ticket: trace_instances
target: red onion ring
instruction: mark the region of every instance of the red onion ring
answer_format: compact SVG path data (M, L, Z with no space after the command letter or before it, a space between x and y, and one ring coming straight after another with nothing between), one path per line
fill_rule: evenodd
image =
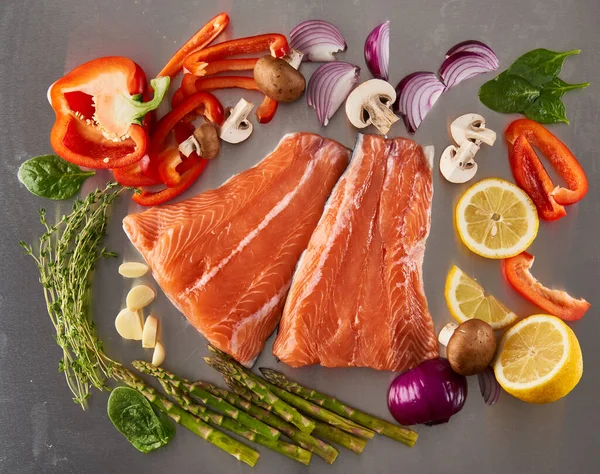
M397 99L394 105L394 111L401 114L409 133L415 133L420 124L443 92L446 90L446 86L441 82L434 73L420 71L408 75L401 80L396 87Z
M477 53L484 57L488 59L490 65L495 71L499 66L499 62L498 58L494 52L490 47L483 43L479 41L473 40L469 40L459 43L446 52L446 58L452 56L453 54L466 51L467 52L472 52Z
M343 62L333 62L321 65L311 77L308 84L306 93L308 105L315 108L319 122L324 126L328 124L330 119L336 112L349 95L352 90L359 82L360 68L354 65Z
M382 79L387 81L389 76L389 47L390 21L386 22L377 26L368 36L365 42L364 51L365 60L369 70L375 78Z
M491 66L488 58L474 52L462 51L453 54L445 59L439 70L439 75L448 88L452 87L469 78L497 69Z
M488 367L481 373L477 375L481 394L483 397L486 405L490 406L498 402L501 390L500 386L491 367Z
M297 25L290 33L290 48L303 52L303 61L327 62L336 60L334 54L338 52L345 51L347 47L345 40L338 28L328 22L320 20L308 20Z

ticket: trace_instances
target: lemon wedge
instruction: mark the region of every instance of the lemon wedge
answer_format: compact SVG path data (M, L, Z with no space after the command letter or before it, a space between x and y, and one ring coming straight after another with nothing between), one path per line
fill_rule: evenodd
M459 236L464 244L473 252L483 257L494 259L502 259L514 256L527 249L536 237L539 225L539 220L535 206L527 194L515 185L502 179L490 178L478 182L468 189L458 201L455 212L455 221Z
M445 299L450 312L456 321L462 323L469 319L480 319L488 323L495 330L502 329L514 323L518 316L505 306L492 295L486 294L485 290L474 280L456 266L453 266L447 276L445 288Z
M533 315L521 321L507 331L501 341L493 364L496 377L502 388L512 395L526 402L542 404L552 402L565 396L576 386L582 376L583 368L582 354L579 343L573 331L558 317L547 315Z

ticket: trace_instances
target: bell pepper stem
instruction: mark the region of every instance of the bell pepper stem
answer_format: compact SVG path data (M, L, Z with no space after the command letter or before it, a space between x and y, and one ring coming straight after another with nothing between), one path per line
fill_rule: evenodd
M158 108L165 96L170 84L170 77L167 76L158 77L150 80L150 85L154 92L153 97L149 102L140 102L139 100L140 96L127 97L126 95L122 96L124 101L123 108L128 109L127 112L131 117L131 123L141 125L142 121L146 114Z

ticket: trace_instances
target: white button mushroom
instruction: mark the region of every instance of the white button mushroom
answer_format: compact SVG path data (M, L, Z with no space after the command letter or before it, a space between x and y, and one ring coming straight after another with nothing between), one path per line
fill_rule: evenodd
M470 113L471 114L466 114L455 119L450 126L451 135L454 140L459 146L468 141L473 142L479 146L482 142L492 147L494 145L496 138L496 133L492 130L485 128L486 123L484 117L478 114Z
M352 125L358 128L364 128L371 124L377 128L383 134L387 134L391 127L399 119L390 108L396 99L396 93L394 87L385 81L378 79L372 79L363 83L353 90L346 100L346 113Z
M221 127L220 138L225 141L232 144L240 143L248 138L251 134L253 130L253 125L247 118L255 105L242 98L230 112L230 114Z

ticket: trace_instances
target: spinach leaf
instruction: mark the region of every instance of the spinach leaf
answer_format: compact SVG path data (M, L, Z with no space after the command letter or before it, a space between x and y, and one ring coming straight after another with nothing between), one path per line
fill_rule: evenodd
M506 70L497 77L483 84L479 92L479 98L482 103L491 109L503 113L516 113L521 112L530 106L540 96L540 89L531 85L528 81L520 77L508 74Z
M30 192L38 196L55 200L67 199L78 193L84 181L95 174L93 171L83 171L81 168L62 159L56 155L43 155L28 160L23 163L19 169L18 174L18 178Z
M526 117L539 123L546 124L561 123L565 123L569 124L566 114L565 107L560 97L545 94L543 91L539 98L534 101L530 106L523 111Z
M579 49L565 52L555 52L545 49L535 49L521 56L508 68L507 73L513 75L519 76L526 80L535 86L542 86L556 77L560 73L564 61L568 56L581 53Z
M108 401L108 414L114 426L124 435L135 448L144 453L150 452L168 443L175 433L174 425L165 416L159 417L148 400L138 391L129 387L117 387L112 392Z
M577 89L589 87L589 82L577 84L570 84L557 77L544 84L543 88L542 95L551 96L560 98L563 97L566 92Z

